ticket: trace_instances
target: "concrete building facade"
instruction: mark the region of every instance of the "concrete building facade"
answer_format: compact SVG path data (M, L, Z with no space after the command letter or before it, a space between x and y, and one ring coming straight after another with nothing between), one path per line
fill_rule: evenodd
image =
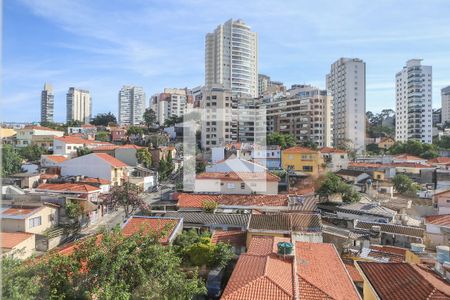
M67 118L66 116L67 121L79 121L83 123L88 124L92 117L92 103L91 96L89 91L73 87L70 87L66 96Z
M331 65L330 73L326 77L327 89L333 97L333 147L347 146L359 152L365 149L366 121L365 115L366 111L366 67L365 62L357 58L341 58Z
M142 87L125 85L119 92L118 98L119 108L118 120L120 125L135 125L139 124L143 122L143 116L146 108L145 103L145 93Z
M51 84L45 83L44 88L41 93L41 123L44 122L53 122L54 114L54 99L53 88Z
M396 125L395 132L397 141L405 142L409 140L417 140L424 143L432 143L432 66L425 66L421 64L422 59L410 59L406 64L401 71L396 74Z
M441 90L441 118L440 122L443 124L448 121L450 121L450 86L448 86L442 89Z

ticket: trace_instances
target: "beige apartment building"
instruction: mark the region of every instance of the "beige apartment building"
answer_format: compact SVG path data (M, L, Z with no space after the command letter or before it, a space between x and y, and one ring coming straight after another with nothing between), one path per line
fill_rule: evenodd
M89 91L73 87L71 87L68 92L66 96L67 116L67 121L79 121L83 123L88 124L92 117L92 105L91 96Z

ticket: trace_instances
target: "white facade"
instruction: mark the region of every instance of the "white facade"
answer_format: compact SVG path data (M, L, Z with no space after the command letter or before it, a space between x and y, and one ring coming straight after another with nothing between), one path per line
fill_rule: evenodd
M341 58L332 64L330 72L326 77L327 85L327 89L333 97L333 143L334 147L347 145L359 152L365 150L366 120L365 114L366 112L366 69L365 62L357 58Z
M238 173L243 172L264 173L267 172L267 168L263 166L249 161L244 159L238 158L231 158L220 162L216 162L216 163L210 166L206 167L205 172L209 173L212 172L218 172L223 173L234 172Z
M41 122L53 122L54 114L54 99L53 88L51 84L45 83L44 88L41 93Z
M187 89L171 88L165 88L163 93L154 95L152 98L152 106L157 116L158 124L163 125L166 120L172 116L181 117L186 113L192 110L193 106L193 102L191 93Z
M57 131L46 127L36 126L27 126L25 127L17 130L16 139L16 145L18 148L25 147L32 145L32 137L35 136L52 136L61 137L65 134L64 133L63 131Z
M224 24L218 26L215 31L206 35L205 48L205 83L208 87L214 84L221 84L224 88L231 89L234 96L243 95L258 98L258 47L257 34L251 31L249 27L241 20L233 20L231 19Z
M144 121L143 116L146 108L145 103L145 95L144 91L142 87L132 86L123 86L119 92L118 99L119 107L118 120L119 124L132 125L136 125L141 123Z
M441 109L442 107L441 114L441 123L444 124L446 123L444 122L450 121L450 86L447 86L441 90Z
M66 96L67 121L79 121L83 123L88 124L92 117L92 104L90 92L87 90L71 87L68 92Z
M410 59L400 72L396 73L396 141L405 142L409 140L417 140L426 143L432 144L432 66L421 66L421 59Z

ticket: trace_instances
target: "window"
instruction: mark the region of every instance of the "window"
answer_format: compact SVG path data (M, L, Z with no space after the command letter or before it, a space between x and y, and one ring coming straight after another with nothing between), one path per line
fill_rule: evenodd
M245 183L241 183L241 189L245 189Z
M235 189L235 184L233 183L227 183L227 188L230 189Z
M308 172L312 172L313 170L313 166L303 166L303 171Z
M41 216L37 217L36 217L29 219L29 228L33 228L41 225Z

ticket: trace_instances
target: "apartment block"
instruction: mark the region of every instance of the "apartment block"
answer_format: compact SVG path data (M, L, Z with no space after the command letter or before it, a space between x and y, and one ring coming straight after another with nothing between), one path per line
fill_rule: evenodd
M441 89L441 123L443 123L443 124L448 121L450 121L450 86L444 87L446 88Z
M359 152L365 150L366 120L365 116L366 108L366 65L361 59L355 58L341 58L331 65L330 73L326 77L327 89L333 97L333 147L342 147L347 146Z
M153 109L156 113L159 124L163 125L166 120L173 116L181 117L193 108L193 99L191 91L185 88L184 89L178 88L165 88L163 93L157 94L152 97L152 105Z
M73 87L70 87L66 96L67 116L67 121L79 121L86 124L89 123L92 117L92 103L91 96L89 91Z
M143 117L145 110L145 93L142 87L135 86L131 86L125 85L119 92L118 99L119 111L118 118L119 124L124 125L135 125L139 124L143 122Z
M205 83L208 87L214 84L220 84L226 89L230 89L235 97L245 96L254 98L258 97L258 43L257 34L251 31L250 27L241 20L230 20L225 23L218 26L215 31L206 35L205 44Z
M432 66L425 66L421 64L422 59L410 59L406 64L401 71L396 74L396 126L395 130L396 136L396 141L405 142L409 140L417 140L422 142L432 144Z
M44 122L53 122L54 114L54 99L53 88L51 84L45 83L44 88L41 93L41 123Z
M294 135L298 143L309 141L315 142L320 147L329 147L332 143L332 97L324 90L307 85L304 85L302 89L298 89L295 95L287 97L278 98L270 102L261 104L266 111L267 123L267 132L277 132Z

